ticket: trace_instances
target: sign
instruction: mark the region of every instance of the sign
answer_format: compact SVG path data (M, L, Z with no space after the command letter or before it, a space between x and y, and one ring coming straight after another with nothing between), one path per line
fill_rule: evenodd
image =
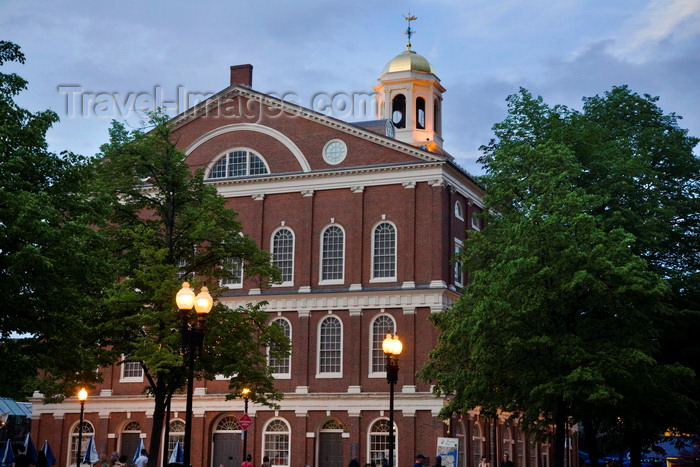
M238 423L242 430L244 431L246 430L252 425L253 421L248 415L249 414L243 414L239 420L238 419Z
M440 455L442 459L442 466L447 467L454 467L458 465L458 440L454 438L437 437L437 455Z

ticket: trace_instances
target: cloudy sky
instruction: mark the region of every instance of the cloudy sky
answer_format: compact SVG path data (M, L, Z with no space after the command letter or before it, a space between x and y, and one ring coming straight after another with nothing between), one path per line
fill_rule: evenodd
M144 107L161 103L181 112L195 97L219 92L229 84L229 65L252 63L254 90L291 97L308 108L318 103L318 96L369 95L384 65L405 49L405 14L415 14L413 48L432 62L444 86L444 147L472 174L482 173L477 161L479 146L491 139L491 126L505 117L507 96L523 86L552 104L563 104L580 109L582 97L605 93L615 85L628 84L635 92L660 96L659 106L684 117L680 125L700 137L700 0L532 0L334 1L330 0L188 1L47 1L3 0L0 4L0 39L19 43L28 60L25 65L4 65L2 72L15 71L29 81L29 87L17 101L33 111L51 108L62 118L48 136L52 151L68 150L92 156L107 139L111 119L123 120L133 127L139 126L143 114L130 108L134 102ZM371 119L356 108L336 116L349 121ZM110 101L96 106L95 98Z

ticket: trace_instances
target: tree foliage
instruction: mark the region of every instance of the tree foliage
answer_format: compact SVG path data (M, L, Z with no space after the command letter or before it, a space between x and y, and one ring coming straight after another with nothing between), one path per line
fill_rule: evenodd
M185 162L185 154L178 150L172 140L167 115L157 113L152 116L150 132L127 131L123 124L115 122L110 131L110 142L102 147L102 157L94 195L110 208L109 223L101 231L111 239L120 280L108 289L106 301L101 309L102 323L100 330L116 361L123 355L123 361L139 362L144 369L149 394L154 397L153 429L149 453L154 463L157 459L166 406L171 396L184 387L185 381L181 315L175 304L175 296L185 278L198 288L205 283L215 297L220 291L219 280L234 276L234 269L226 267L231 260L244 264L245 275L259 279L261 286L278 277L278 272L271 266L268 254L258 248L252 238L241 234L241 224L214 187L204 183L202 170L193 172ZM271 404L282 395L274 388L264 349L270 345L283 355L288 349L288 342L280 327L267 325L267 315L258 303L233 310L217 302L206 320L206 333L201 358L197 359L196 376L211 379L220 374L230 379L231 397L236 397L241 385L253 388L252 399L261 403Z
M554 465L563 466L565 422L569 420L625 431L627 445L638 451L669 427L693 426L692 414L697 402L697 380L685 361L666 351L681 316L697 324L697 301L691 305L686 296L697 281L700 239L698 232L700 163L691 151L698 141L677 125L678 116L663 114L651 96L640 96L621 86L603 95L585 99L582 113L560 106L551 107L525 90L508 98L508 118L494 126L496 137L484 149L485 229L470 234L459 255L469 279L456 306L433 319L442 335L421 375L435 382L435 392L454 395L442 415L480 407L484 413L510 412L532 433L556 425Z
M55 154L48 150L46 131L59 120L57 114L49 110L33 113L18 106L13 99L27 87L27 82L16 74L0 73L0 280L3 285L2 317L0 324L0 371L3 376L0 385L0 395L22 399L37 389L50 399L61 399L64 395L73 393L77 384L94 382L99 377L93 369L105 362L94 329L95 322L91 311L95 309L105 284L113 279L104 240L93 227L101 215L101 207L87 196L86 183L91 177L90 160L70 153ZM0 40L0 67L7 62L25 63L25 58L18 45Z

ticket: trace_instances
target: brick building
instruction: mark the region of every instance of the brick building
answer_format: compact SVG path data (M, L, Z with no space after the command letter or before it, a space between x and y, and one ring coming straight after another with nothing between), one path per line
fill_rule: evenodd
M228 284L229 290L220 300L231 306L265 299L270 320L282 324L293 343L290 358L269 363L275 370L276 385L285 395L277 411L251 404L247 448L258 466L265 454L278 466L344 466L355 456L362 463L381 460L388 452L388 391L381 341L388 332L397 332L403 343L395 402L396 465L409 465L419 452L434 460L438 436L458 439L461 466L475 466L482 454L510 452L516 466L547 466L547 447L527 441L517 429L499 423L496 431L475 412L461 415L446 423L436 417L444 402L430 393L431 386L415 377L438 338L429 321L430 314L441 312L458 298L463 277L451 257L471 229L479 228L473 215L481 210L483 192L443 148L441 107L443 88L432 64L409 48L389 62L380 75L377 87L377 120L353 125L252 90L252 65L232 66L230 87L173 119L174 135L192 167L205 168L205 175L239 215L243 230L274 255L272 259L281 270L283 282L265 291L246 281ZM142 396L143 378L139 365L128 364L103 369L104 381L85 406L86 430L95 434L99 453L118 451L132 456L140 440L150 435L152 401ZM224 401L228 381L196 381L194 392L192 454L193 466L240 466L243 400ZM73 397L58 405L43 405L35 399L32 432L35 440L49 439L60 465L75 465L79 404ZM168 451L184 431L185 396L177 394L173 400Z

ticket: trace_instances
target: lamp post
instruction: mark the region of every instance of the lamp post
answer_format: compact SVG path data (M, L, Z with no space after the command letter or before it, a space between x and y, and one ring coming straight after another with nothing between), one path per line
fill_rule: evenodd
M201 291L196 297L188 282L183 282L182 287L176 297L177 306L181 312L182 328L182 346L187 352L187 382L185 426L183 457L185 467L190 467L190 460L192 425L192 407L195 353L201 350L203 341L205 320L213 305L213 300L206 286L202 287ZM190 315L193 307L195 308L197 317L196 326L190 323Z
M85 388L81 388L81 389L78 393L78 397L81 406L80 409L79 430L77 452L76 467L80 467L81 459L82 435L83 431L84 411L84 405L88 395Z
M248 407L249 395L251 390L248 388L244 388L241 390L244 400L244 412L247 416L248 412ZM243 461L245 462L247 459L247 430L243 430Z
M401 353L403 345L396 335L387 334L382 344L382 348L387 358L386 368L387 380L390 386L389 431L389 467L393 467L394 461L394 447L395 443L394 426L394 388L398 380L398 358Z

